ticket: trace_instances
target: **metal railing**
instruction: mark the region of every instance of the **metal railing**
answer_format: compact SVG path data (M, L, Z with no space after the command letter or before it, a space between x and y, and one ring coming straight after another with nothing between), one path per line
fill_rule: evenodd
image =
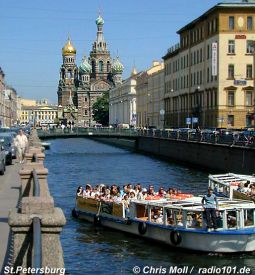
M160 129L138 129L130 128L132 129L110 128L74 128L72 129L68 128L63 129L38 130L38 134L40 138L47 138L75 136L91 136L120 137L142 137L161 138L173 140L189 141L205 143L216 144L228 145L233 146L238 146L255 147L254 140L249 140L243 135L241 135L236 138L235 135L229 134L228 135L209 132L184 131Z

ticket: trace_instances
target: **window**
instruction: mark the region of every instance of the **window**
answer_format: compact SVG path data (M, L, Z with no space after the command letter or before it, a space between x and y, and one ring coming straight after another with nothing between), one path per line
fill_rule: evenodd
M234 16L229 16L229 30L234 30L235 24Z
M210 45L207 45L207 59L211 58L210 57Z
M252 40L247 40L247 44L246 53L248 54L252 54L253 52L254 45L254 41Z
M229 64L228 67L228 78L230 79L234 79L234 65L233 64Z
M253 78L252 71L252 66L253 65L249 64L246 66L246 78L248 79L252 79Z
M229 106L234 106L234 91L229 91L228 94L228 103L227 101L228 105Z
M110 72L111 66L109 61L107 61L107 72Z
M84 113L86 117L88 114L88 110L84 110L86 111Z
M85 97L85 102L87 102L87 97Z
M96 69L96 64L94 60L93 59L91 63L92 67L92 73L95 73Z
M247 19L247 30L253 30L253 17L252 16L248 16Z
M228 53L230 54L234 54L235 52L235 40L229 40L228 43Z
M103 61L99 61L99 72L102 73L103 71Z
M234 126L234 115L228 115L228 125L233 126Z
M248 106L252 106L252 91L246 91L245 105Z

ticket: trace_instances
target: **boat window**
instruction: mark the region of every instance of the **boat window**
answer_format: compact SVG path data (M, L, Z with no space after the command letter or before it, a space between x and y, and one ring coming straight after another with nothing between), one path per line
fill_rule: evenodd
M201 212L194 212L188 211L187 214L187 223L186 221L187 228L202 228L203 223L203 219L202 214Z
M166 210L167 214L166 213L167 217L167 224L170 226L177 226L182 227L184 225L183 220L183 215L182 210L176 209L168 209Z
M223 211L216 211L216 222L217 228L223 228Z
M148 210L146 206L147 205L140 204L136 204L136 217L140 219L145 220L147 221L148 219Z
M163 218L163 208L159 207L154 207L153 209L152 207L151 214L151 222L160 223L158 224L163 224L164 219Z
M254 209L244 209L244 226L246 227L255 225L254 224Z
M231 211L227 211L227 227L231 229L232 228L236 228L237 226L237 212L234 210L229 210Z

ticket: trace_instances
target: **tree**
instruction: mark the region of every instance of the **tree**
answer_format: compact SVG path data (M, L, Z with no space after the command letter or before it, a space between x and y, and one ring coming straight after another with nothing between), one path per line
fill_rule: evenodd
M104 93L103 96L97 98L96 102L94 103L92 107L93 111L93 118L96 122L101 124L104 126L108 126L109 122L109 95L108 93Z

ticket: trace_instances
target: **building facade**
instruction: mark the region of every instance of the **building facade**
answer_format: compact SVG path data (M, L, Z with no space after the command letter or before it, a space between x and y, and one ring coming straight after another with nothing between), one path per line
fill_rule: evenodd
M169 49L167 54L163 57L165 64L165 123L167 127L185 127L193 124L200 125L200 127L225 127L240 128L254 124L254 39L255 1L248 0L230 3L222 3L218 4L196 19L178 31L180 38L180 43Z
M109 125L127 124L131 126L136 126L136 85L137 73L133 71L130 77L123 81L121 85L118 85L109 91Z
M4 125L5 127L9 127L13 126L17 124L17 93L15 89L9 86L5 86L4 95Z
M3 71L0 66L0 127L3 127L4 125L4 118L5 116L4 111L5 107L4 109L5 104L4 87L5 89L4 76L5 76Z
M59 107L55 105L49 105L46 100L46 102L45 103L41 102L36 102L38 103L33 104L34 100L29 100L25 99L24 101L22 98L21 102L21 107L20 124L24 125L28 125L45 126L55 124L59 123L58 122L58 117ZM28 102L28 105L26 105L22 104L22 102L24 103Z
M118 67L120 63L118 57L116 60L112 60L103 35L103 29L104 21L100 14L96 20L97 30L97 37L93 45L88 59L84 56L79 66L76 65L76 50L69 37L67 43L62 49L63 63L60 69L60 77L58 89L58 105L63 106L63 119L67 122L77 123L81 126L90 126L96 123L93 119L93 112L92 108L93 104L97 99L116 85L122 82L122 74L123 68L115 70L114 68Z
M136 94L137 96L137 126L142 128L145 127L164 128L164 114L161 112L164 112L164 64L158 61L154 61L151 68L146 71L142 72L137 78Z

